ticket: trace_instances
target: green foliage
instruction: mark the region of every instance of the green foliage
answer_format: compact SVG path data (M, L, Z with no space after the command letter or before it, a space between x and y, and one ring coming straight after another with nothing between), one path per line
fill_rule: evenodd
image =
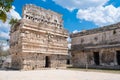
M14 25L18 22L18 19L16 19L12 18L9 23L10 24L13 26Z
M0 55L6 57L9 55L9 50L3 50L2 54Z
M12 2L15 0L0 0L0 19L4 22L6 22L7 18L7 14L6 13L10 11L11 8L12 10Z
M6 21L7 17L6 13L4 11L0 10L0 18L4 23Z
M0 58L3 52L3 42L0 42Z
M1 56L5 56L5 57L9 55L9 49L7 50L3 50L4 44L4 42L2 41L0 41L0 58ZM5 40L5 43L7 41L8 43L8 40Z

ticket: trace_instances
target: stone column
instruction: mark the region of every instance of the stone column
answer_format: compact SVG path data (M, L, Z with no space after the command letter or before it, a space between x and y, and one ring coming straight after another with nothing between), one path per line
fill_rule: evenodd
M83 53L85 57L85 67L87 71L88 68L88 52L87 51L83 51Z
M99 57L100 65L102 65L102 58L101 60L103 51L104 50L100 50L99 53Z
M117 58L116 57L117 53L114 49L114 65L117 65Z

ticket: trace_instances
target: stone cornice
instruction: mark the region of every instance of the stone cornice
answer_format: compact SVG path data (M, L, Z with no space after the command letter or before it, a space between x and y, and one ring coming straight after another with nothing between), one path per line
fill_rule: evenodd
M74 33L70 34L70 36L71 38L76 37L84 36L87 35L99 33L112 30L116 30L116 29L120 28L120 22L115 24L114 24L102 27L89 30L81 31L83 32Z

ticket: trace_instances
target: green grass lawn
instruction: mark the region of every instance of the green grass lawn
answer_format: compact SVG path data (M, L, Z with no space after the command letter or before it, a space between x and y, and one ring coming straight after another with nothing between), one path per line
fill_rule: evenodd
M79 68L68 67L68 68L66 69L71 70L83 71L92 72L96 72L109 73L113 73L120 74L120 70L116 70L106 69L91 69Z

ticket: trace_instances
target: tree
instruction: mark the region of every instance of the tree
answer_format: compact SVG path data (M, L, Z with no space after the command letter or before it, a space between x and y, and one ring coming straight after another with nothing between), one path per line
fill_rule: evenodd
M0 68L2 64L2 56L1 58L3 51L3 43L4 42L0 41Z
M3 43L4 42L0 41L0 57L1 57L3 50Z
M12 2L15 0L0 0L0 20L3 20L1 21L6 22L7 18L7 14L6 13L10 11L11 8L12 10Z
M10 26L14 26L18 21L18 19L16 19L12 18L9 23L10 24L12 25Z
M2 65L5 57L6 58L9 54L10 56L9 51L9 49L5 50L3 50L3 46L4 48L6 41L8 44L7 40L0 40L0 68Z

